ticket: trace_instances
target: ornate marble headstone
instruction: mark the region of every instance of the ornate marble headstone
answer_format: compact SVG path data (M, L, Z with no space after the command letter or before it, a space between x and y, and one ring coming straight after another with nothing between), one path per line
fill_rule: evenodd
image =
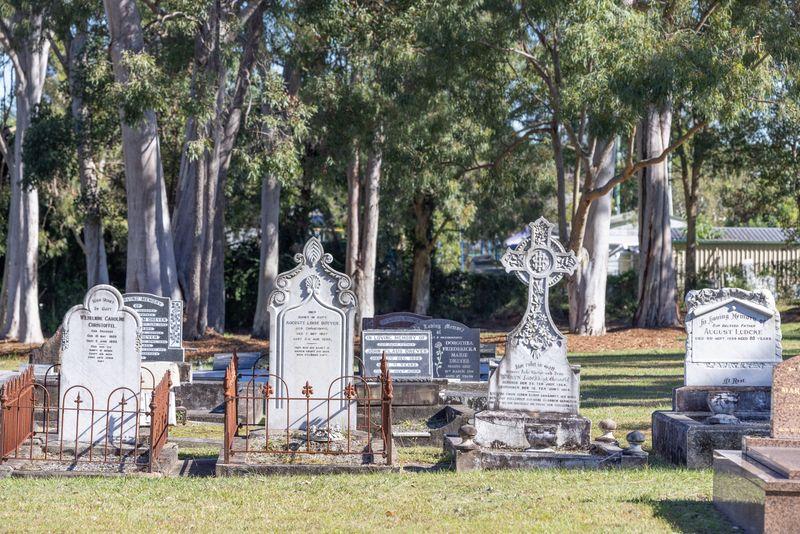
M476 414L477 442L483 446L496 445L512 448L541 448L552 446L577 448L588 444L589 421L578 415L579 399L579 368L571 366L567 361L565 340L551 319L548 303L548 289L576 269L577 263L574 253L566 251L552 235L553 225L543 218L529 224L530 236L522 240L515 249L508 249L502 258L503 266L528 287L528 307L520 323L507 337L506 354L489 379L488 409Z
M330 396L338 398L332 401L312 400L309 425L325 428L330 417L331 428L337 424L345 427L349 408L352 427L356 428L354 404L345 400L343 390L350 381L338 378L353 375L353 334L357 299L351 288L352 282L348 276L331 268L332 256L324 252L321 242L316 238L311 238L305 245L302 253L294 257L298 265L290 271L280 274L268 302L270 317L270 347L269 370L275 376L270 379L276 398L270 402L270 422L278 427L285 427L287 400L278 400L277 396L304 397L306 382L313 388L312 398L321 398ZM292 428L306 428L306 402L290 401L289 406L289 423Z
M110 285L98 285L88 291L82 305L75 306L68 311L63 322L61 368L60 372L59 427L65 442L103 443L108 435L109 440L119 440L120 435L128 442L136 437L136 412L141 389L141 319L133 309L124 305L122 294ZM97 411L92 419L92 405ZM114 410L107 419L107 410Z
M531 235L523 240L515 249L508 249L501 260L507 272L515 274L519 280L528 286L528 306L522 321L507 337L506 354L489 380L489 406L494 410L513 410L578 413L579 379L578 374L567 361L566 346L562 335L552 321L549 309L548 298L549 287L553 286L566 274L571 274L578 264L573 252L565 252L562 245L550 235L553 225L541 217L535 222L529 224Z
M687 333L685 371L685 386L771 386L773 367L782 361L780 316L771 293L767 290L751 291L735 288L692 290L686 295L686 329Z
M123 295L125 305L136 310L142 321L142 361L161 361L184 362L184 349L182 345L183 302L147 293L127 293Z

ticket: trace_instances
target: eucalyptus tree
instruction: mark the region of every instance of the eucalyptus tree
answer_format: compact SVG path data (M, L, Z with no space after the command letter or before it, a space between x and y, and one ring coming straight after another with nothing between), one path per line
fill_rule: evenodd
M110 39L110 51L115 78L121 100L120 112L123 156L126 181L128 229L127 250L126 292L148 292L177 299L181 297L177 273L164 175L157 117L152 105L150 87L155 70L154 59L146 52L141 16L135 0L103 0Z
M11 193L7 239L1 299L2 303L0 337L28 343L37 343L43 340L39 314L38 271L39 205L36 185L25 182L23 150L25 135L35 108L41 100L47 73L50 45L47 35L47 13L44 5L34 2L9 2L0 3L0 46L11 61L14 73L15 93L15 120L14 147L8 147L4 138L0 137L0 150L10 169Z

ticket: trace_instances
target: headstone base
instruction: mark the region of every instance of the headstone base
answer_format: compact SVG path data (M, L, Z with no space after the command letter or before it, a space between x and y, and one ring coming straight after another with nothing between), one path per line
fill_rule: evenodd
M502 449L532 450L554 448L568 450L587 450L590 444L591 420L576 414L548 413L533 413L485 410L475 414L475 426L477 430L476 443L483 447Z
M750 413L757 412L769 414L771 403L771 388L767 386L759 387L713 386L684 386L673 389L673 412L705 412L709 411L707 399L709 394L716 393L734 393L738 395L738 401L736 405L736 416L746 418Z
M771 533L796 532L800 530L800 480L787 478L762 464L749 458L742 452L734 450L716 450L714 454L713 466L714 470L713 498L714 506L724 514L733 523L748 532L764 532ZM795 451L795 459L800 455L800 451Z
M476 446L468 451L459 447L462 443L462 437L449 435L444 437L444 450L454 456L455 471L462 472L481 470L558 468L567 469L637 468L647 465L648 455L638 456L626 455L621 448L593 441L586 451L572 452L546 452L498 449Z
M714 414L707 412L689 412L655 411L652 416L652 434L653 452L660 457L676 465L692 468L711 468L714 449L741 449L744 436L768 436L770 432L769 412L761 413L758 419L740 419L740 423L731 425L721 424L708 424L707 419Z

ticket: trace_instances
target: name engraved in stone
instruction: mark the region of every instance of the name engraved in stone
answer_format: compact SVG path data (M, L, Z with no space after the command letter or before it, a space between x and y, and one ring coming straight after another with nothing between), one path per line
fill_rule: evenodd
M288 311L284 317L284 341L286 350L301 358L324 358L336 355L337 359L340 348L343 323L342 318L334 311L326 309L317 303L311 303L305 308Z

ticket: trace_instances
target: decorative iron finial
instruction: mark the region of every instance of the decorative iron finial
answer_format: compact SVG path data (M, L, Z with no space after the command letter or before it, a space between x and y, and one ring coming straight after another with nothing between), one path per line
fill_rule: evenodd
M309 398L313 393L313 388L307 380L302 390L302 394L307 398Z

